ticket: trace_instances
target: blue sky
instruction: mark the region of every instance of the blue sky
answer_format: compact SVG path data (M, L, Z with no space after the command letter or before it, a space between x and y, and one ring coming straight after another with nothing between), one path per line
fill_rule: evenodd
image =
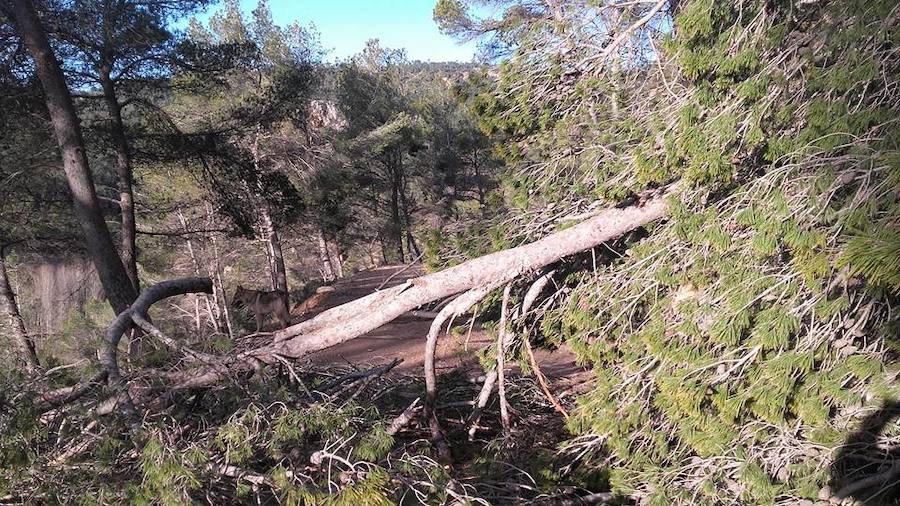
M296 20L302 25L314 24L321 36L323 46L330 51L328 59L342 59L360 52L368 39L377 38L381 41L382 46L395 49L405 49L410 60L435 61L471 61L475 50L474 43L461 45L439 32L432 18L432 11L436 0L268 0L276 24L285 26ZM241 0L242 9L248 14L256 5L258 0ZM204 20L218 7L212 6L206 16L197 16Z

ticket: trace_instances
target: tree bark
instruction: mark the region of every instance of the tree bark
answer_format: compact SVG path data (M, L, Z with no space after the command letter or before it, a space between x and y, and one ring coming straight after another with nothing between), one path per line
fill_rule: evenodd
M14 24L33 59L37 75L45 91L45 100L62 155L63 165L79 222L85 235L85 243L90 256L96 267L107 298L116 313L124 311L136 297L136 293L114 245L101 211L88 161L82 134L71 96L58 62L51 48L45 31L41 24L32 2L28 0L9 0L4 8L9 10Z
M328 245L323 231L318 228L317 235L318 249L323 272L323 279L326 283L334 280L336 276L332 264L328 249Z
M234 335L229 307L229 302L226 297L223 280L223 271L216 237L213 235L210 240L213 251L213 268L214 274L213 281L213 296L216 306L217 316L221 317L220 328L224 327L228 333L229 339L233 339ZM207 203L206 208L207 218L210 223L213 221L213 212L211 204Z
M119 190L120 195L121 221L122 261L135 292L140 293L140 287L137 268L136 237L136 226L133 190L133 173L130 150L125 133L125 128L121 113L121 107L116 94L115 84L110 75L111 70L109 64L99 68L99 74L105 101L112 125L111 131L115 147Z
M24 369L28 374L32 374L39 370L39 363L33 342L27 332L23 320L19 311L17 302L9 280L6 263L5 249L0 245L0 301L5 305L9 327L14 345L18 348L20 359L24 365Z
M121 221L120 232L121 238L121 259L135 294L141 293L137 267L136 236L136 225L133 186L133 174L130 151L125 132L125 128L121 113L121 107L116 94L115 84L110 75L112 63L104 63L98 70L101 85L111 124L111 131L116 154L116 165L118 178L119 202ZM129 354L130 360L137 360L142 353L142 330L135 328L130 331Z
M271 218L270 212L264 207L262 213L262 225L264 237L267 245L267 250L269 258L273 289L288 294L288 289L287 278L281 242L276 228Z
M251 370L263 364L274 364L281 357L298 359L310 353L336 345L371 331L407 312L424 304L476 288L503 285L524 274L546 266L564 257L584 251L664 216L668 208L664 193L644 201L640 206L609 209L577 225L525 245L476 258L445 270L410 280L403 284L377 292L326 311L314 318L276 332L272 343L223 360L222 364L185 372L182 380L171 386L172 390L207 386L228 378L230 374Z
M398 161L398 180L400 203L403 222L403 230L405 233L407 245L407 250L406 252L410 259L417 258L420 254L419 249L415 243L412 230L412 218L409 206L406 189L406 182L405 174L402 163L402 153ZM402 260L405 261L404 257Z
M344 259L339 242L337 241L332 241L329 245L329 250L331 261L335 274L338 279L342 279L344 275L343 267Z
M263 201L257 204L260 210L261 231L267 247L267 259L269 264L272 282L272 288L277 291L281 291L285 296L285 303L288 307L288 291L286 271L284 263L283 252L280 239L275 226L268 203L263 199L257 199ZM257 174L261 174L259 150L259 143L261 131L261 125L257 124L253 143L251 147L253 158L254 168ZM258 189L262 197L263 188L258 182Z

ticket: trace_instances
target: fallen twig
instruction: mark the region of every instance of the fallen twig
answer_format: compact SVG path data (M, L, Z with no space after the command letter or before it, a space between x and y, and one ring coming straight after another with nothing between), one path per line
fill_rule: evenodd
M523 341L532 369L545 396L553 406L564 418L568 420L569 416L567 412L557 399L553 395L551 391L546 377L541 370L537 362L530 343L530 340L526 337Z

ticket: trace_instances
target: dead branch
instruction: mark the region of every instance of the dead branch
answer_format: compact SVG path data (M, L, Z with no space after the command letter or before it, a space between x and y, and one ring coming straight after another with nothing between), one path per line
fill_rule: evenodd
M525 348L533 371L544 394L547 399L553 406L564 418L568 420L569 415L565 409L555 397L552 393L549 387L548 380L539 367L532 349L529 338L525 337L523 340Z
M333 389L350 380L353 380L348 387L351 387L359 381L364 379L381 376L395 367L404 360L396 357L392 362L361 371L354 371L335 378L321 388L321 390L325 391Z
M451 458L451 452L444 436L435 412L435 405L437 394L437 384L435 372L435 358L438 336L445 321L463 313L493 290L493 286L478 288L474 288L461 295L445 306L431 324L426 341L424 360L424 370L426 385L426 397L423 414L430 428L432 439L443 461L450 462Z
M467 423L470 427L468 433L468 437L469 441L473 441L475 436L482 412L486 406L492 392L498 376L496 365L486 376L481 390L478 397L474 408L468 419Z
M477 430L481 415L488 402L494 386L497 381L498 375L496 364L488 373L485 378L482 388L475 402L475 406L467 421L467 425L469 425L468 437L469 441L473 441ZM544 274L534 281L524 296L521 308L517 313L517 317L522 318L527 315L538 296L556 271L552 270Z
M877 490L877 487L883 486L884 484L894 482L900 475L900 463L896 463L885 471L848 484L835 493L835 497L839 499L844 499L852 496L852 495L864 490Z
M133 322L146 333L154 337L170 348L183 354L188 361L213 363L217 361L217 357L191 349L182 345L175 340L167 336L155 326L145 318L139 314L133 312L132 317Z
M531 347L530 340L527 335L523 339L523 343L532 369L545 396L554 407L565 419L569 418L568 413L553 395L549 387L548 380L541 370ZM532 283L523 300L520 316L524 317L528 312L540 293L550 280L555 271L550 271L540 277Z
M379 291L387 285L391 281L396 277L409 269L420 261L424 255L424 252L422 252L413 260L407 264L402 268L393 273L378 286L375 290L376 292Z
M392 362L371 369L361 376L335 393L334 397L340 396L342 394L357 385L359 385L356 391L347 401L348 402L356 398L368 384L372 382L373 380L382 376L391 370L403 361L401 358L395 358Z
M491 292L491 287L485 288L473 289L458 297L442 309L432 323L426 341L424 360L424 373L426 385L426 398L424 406L424 415L428 418L432 417L437 396L437 384L435 370L435 357L438 339L442 326L448 319L460 315Z
M576 66L579 70L584 70L587 64L597 60L604 61L636 30L647 24L663 7L667 4L668 0L659 0L648 10L646 14L624 30L599 53L586 58L579 62Z
M272 486L271 481L265 476L242 469L232 465L214 463L210 463L206 466L211 472L227 477L248 482L256 486Z
M418 396L400 415L393 420L386 430L386 434L393 436L397 434L401 430L412 420L416 411L418 410L420 399Z
M438 317L439 312L422 310L413 310L403 314L402 316L410 318L415 318L431 320Z
M107 379L107 371L103 370L94 375L92 378L72 386L56 389L45 393L38 397L35 403L35 407L41 412L45 412L55 408L75 401L93 389L105 383Z

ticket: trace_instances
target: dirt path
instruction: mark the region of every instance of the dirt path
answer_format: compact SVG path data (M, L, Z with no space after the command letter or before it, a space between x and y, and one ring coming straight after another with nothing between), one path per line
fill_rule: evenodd
M387 362L396 358L404 359L395 371L406 374L421 374L423 369L423 354L425 338L432 320L414 317L401 317L365 335L311 355L307 359L316 364L350 363L357 364L373 364ZM315 312L320 312L374 292L381 286L385 288L397 285L422 274L421 267L390 266L361 272L334 284L335 290ZM438 375L463 366L477 374L481 370L477 365L477 351L491 342L487 334L476 327L466 341L467 335L457 336L442 333L438 346L436 367ZM554 390L560 391L575 388L590 377L590 372L575 364L575 356L567 347L551 352L536 349L536 357L542 369L554 384ZM468 318L455 324L467 323Z

